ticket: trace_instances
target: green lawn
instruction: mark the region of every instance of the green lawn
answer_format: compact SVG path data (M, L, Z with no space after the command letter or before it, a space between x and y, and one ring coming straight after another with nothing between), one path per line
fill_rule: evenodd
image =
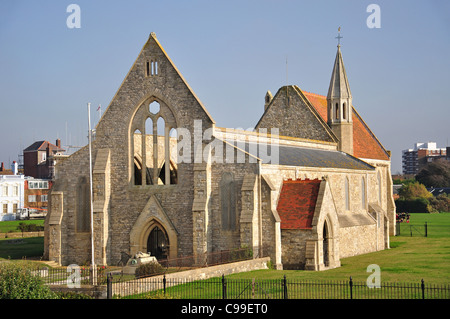
M428 237L409 236L409 232L405 231L403 236L391 237L390 242L391 249L341 259L341 267L334 269L319 272L291 270L276 271L272 270L263 270L226 276L232 278L281 279L285 274L288 279L335 280L348 280L350 276L356 281L365 281L371 273L367 272L367 267L372 264L380 266L382 282L407 282L416 283L424 279L425 283L446 284L450 283L450 243L448 239L450 235L450 213L443 213L439 214L411 214L410 223L400 225L406 229L412 225L418 225L423 226L426 221L428 225Z
M8 238L4 239L0 239L0 259L12 259L10 260L19 259L35 259L43 256L44 248L44 237L29 237L27 238L18 238L12 239Z
M18 238L19 240L16 238L0 238L0 259L12 259L10 260L19 259L34 259L42 256L44 249L44 237L30 237L28 238ZM41 225L40 226L44 225L44 219L39 220L3 221L0 222L0 233L19 232L18 227L20 223Z
M34 220L29 220L1 221L0 224L0 233L16 232L20 232L21 231L17 229L20 223L30 224L34 224L42 226L44 225L44 219L38 219Z

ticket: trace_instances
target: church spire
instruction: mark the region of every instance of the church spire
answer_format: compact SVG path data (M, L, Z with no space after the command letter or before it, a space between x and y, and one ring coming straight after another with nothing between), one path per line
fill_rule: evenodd
M351 93L349 84L343 61L342 55L340 47L340 41L341 37L339 31L338 38L338 42L337 51L330 83L328 94L327 98L351 98Z
M327 98L327 121L330 126L339 139L339 150L352 154L353 152L353 134L352 111L352 97L349 84L342 57L340 41L342 37L340 34L340 27L339 29L338 40L337 51L331 78Z

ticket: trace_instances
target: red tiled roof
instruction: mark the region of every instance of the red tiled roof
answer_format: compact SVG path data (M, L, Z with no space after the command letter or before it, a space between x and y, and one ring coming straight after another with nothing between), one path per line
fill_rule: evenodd
M353 156L360 158L389 160L389 157L385 150L368 127L364 122L357 112L353 109L352 119L353 117ZM325 96L320 95L308 92L302 91L303 93L325 121L327 121L327 100Z
M311 180L305 179L307 180L284 180L278 201L277 210L281 220L281 229L312 229L312 221L315 209L320 186L321 181L317 179Z

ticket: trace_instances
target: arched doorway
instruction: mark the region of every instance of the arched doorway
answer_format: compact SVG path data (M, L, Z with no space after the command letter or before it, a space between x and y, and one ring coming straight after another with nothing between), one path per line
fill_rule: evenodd
M159 226L155 226L151 231L148 237L147 244L147 251L152 255L150 256L155 256L157 260L166 259L169 255L169 243L168 238L164 230Z
M328 267L329 265L329 238L327 226L326 220L324 223L323 232L323 263L325 267Z

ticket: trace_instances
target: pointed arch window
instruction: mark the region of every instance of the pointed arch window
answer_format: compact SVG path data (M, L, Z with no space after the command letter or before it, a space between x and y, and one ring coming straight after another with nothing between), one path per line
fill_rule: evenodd
M234 179L233 174L229 172L225 172L222 176L220 183L220 196L221 204L222 226L222 230L234 230L236 226L236 188Z
M350 196L349 181L348 177L345 177L344 187L345 193L345 210L348 211L350 210Z
M84 177L81 177L78 182L77 188L76 192L77 192L76 217L76 231L80 233L81 232L89 232L90 228L90 195L88 178Z
M361 201L362 205L362 209L366 209L367 205L366 184L365 179L363 176L361 179L361 197L362 195Z
M322 246L323 252L323 263L325 267L328 267L329 265L329 238L327 221L324 221L323 232L322 237L323 235L323 248Z
M339 105L340 104L336 103L335 108L335 118L336 120L339 119Z
M381 175L379 171L377 174L378 190L378 199L380 204L381 204L382 198L382 186Z
M175 119L169 107L163 103L154 100L144 103L138 109L132 121L132 126L137 127L134 132L132 140L133 146L133 165L134 169L133 180L134 185L163 185L176 184L178 180L177 166L176 161L171 159L174 155L171 150L176 149L173 145L177 143L169 134L172 128L176 127Z

